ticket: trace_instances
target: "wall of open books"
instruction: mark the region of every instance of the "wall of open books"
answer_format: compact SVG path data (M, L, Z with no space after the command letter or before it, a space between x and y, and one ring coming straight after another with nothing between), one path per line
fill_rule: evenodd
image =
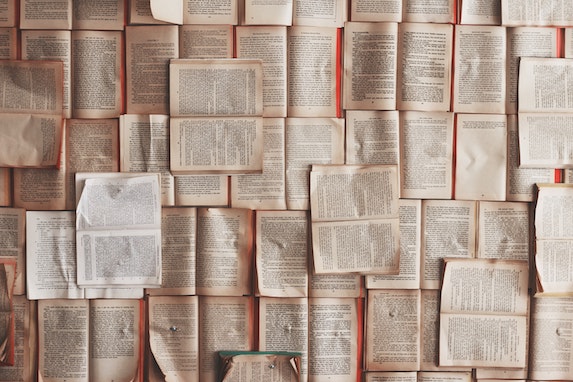
M573 0L0 0L0 381L200 381L407 382L497 380L573 380L573 144Z

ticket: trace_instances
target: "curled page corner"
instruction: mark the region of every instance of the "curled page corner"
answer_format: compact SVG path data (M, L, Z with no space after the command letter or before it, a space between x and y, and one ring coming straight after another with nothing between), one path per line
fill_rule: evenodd
M183 0L150 0L150 4L152 16L156 19L162 21L180 25L183 24Z

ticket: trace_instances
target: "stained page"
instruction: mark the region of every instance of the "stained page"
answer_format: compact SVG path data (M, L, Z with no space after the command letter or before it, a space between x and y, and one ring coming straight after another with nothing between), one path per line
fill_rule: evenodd
M505 115L469 114L457 114L456 154L455 191L455 199L488 200L505 200L506 192L507 134L507 120Z

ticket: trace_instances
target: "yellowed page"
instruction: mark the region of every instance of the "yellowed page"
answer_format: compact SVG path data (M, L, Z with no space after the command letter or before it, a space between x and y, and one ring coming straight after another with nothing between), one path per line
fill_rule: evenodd
M527 363L527 322L529 311L529 302L528 287L529 277L527 261L513 260L467 259L448 259L446 262L442 287L440 310L440 366L501 367L524 368ZM504 336L499 335L500 330L504 331Z
M287 117L287 28L282 26L240 26L235 29L236 51L236 57L243 59L261 59L263 72L262 76L263 82L262 86L263 96L263 117Z
M347 21L347 9L348 3L344 0L321 0L317 2L310 2L303 0L293 0L293 25L304 26L337 27L342 27L345 21Z
M336 117L340 115L339 107L340 87L338 75L340 64L337 47L340 42L340 30L335 28L312 26L296 26L288 29L287 71L288 81L287 116L292 117ZM298 3L304 3L299 0L294 0Z
M17 59L19 45L17 39L18 29L14 27L0 27L0 41L2 41L2 47L0 50L0 59L5 60L13 60ZM3 21L0 15L0 23Z
M367 382L417 382L417 373L414 371L393 371L383 372L369 371L365 374L364 381Z
M467 25L458 25L455 30L454 55L455 59L453 93L453 111L460 113L493 113L504 114L506 99L506 28L499 26Z
M208 5L202 0L183 0L183 24L229 24L234 25L238 24L238 16L239 0L222 0L214 2L209 2ZM159 2L163 8L164 2L165 1L159 0ZM152 0L152 4L158 1L156 0Z
M460 24L498 25L501 25L501 1L484 0L472 1L465 0L460 2L461 9L460 13L461 17Z
M396 105L399 110L444 111L450 111L450 101L453 41L454 31L453 26L448 24L416 23L400 23L398 30L398 45L396 92ZM421 46L425 47L422 51Z
M123 31L112 31L74 30L72 34L72 114L73 118L116 118L122 113L123 109L121 70L122 63Z
M263 2L255 0L245 0L244 9L245 17L245 21L244 25L281 25L288 26L292 25L293 11L293 4L294 0L284 0L272 2Z
M460 372L456 372L446 371L442 372L426 371L422 371L418 373L418 382L469 382L473 381L472 374L470 371Z
M420 290L408 290L397 289L393 290L368 290L366 314L365 350L365 365L368 370L377 371L391 371L395 370L410 371L420 370L420 330L421 326L420 315Z
M552 58L524 57L520 60L519 73L519 105L518 109L520 113L565 113L570 112L573 105L571 85L572 80L571 73L573 66L573 61L568 59L558 58Z
M347 22L344 29L344 82L343 101L345 109L390 110L396 109L397 94L396 96L398 64L397 52L398 48L398 23Z
M121 150L119 162L121 171L126 172L152 172L161 174L161 204L164 206L175 205L174 181L173 176L170 172L169 159L169 119L168 115L130 114L123 114L119 120L119 137Z
M436 23L454 23L456 18L456 0L403 0L403 12L402 21L407 22Z
M286 118L286 155L286 193L288 209L309 209L309 175L312 164L344 164L344 120L327 118Z
M507 119L505 115L474 114L457 114L456 147L455 194L455 199L490 200L504 201L506 196L507 146Z
M56 0L48 2L41 0L25 0L20 2L20 29L72 29L72 12L73 4L72 0Z
M559 30L557 28L523 27L517 27L513 28L507 28L507 40L508 44L507 55L507 91L506 114L516 114L518 107L518 84L520 75L519 72L520 62L522 57L556 57L557 55ZM529 95L525 94L522 96L529 97Z
M284 351L301 353L300 382L304 382L308 380L308 370L309 354L308 350L309 342L309 300L305 298L298 298L290 297L281 298L261 297L259 300L259 350L264 351Z
M471 258L475 257L476 207L476 201L446 200L423 200L422 205L422 243L421 285L422 289L439 289L442 276L443 259L447 257L454 257Z
M0 11L0 27L17 27L17 12L18 4L16 0L2 0L2 7Z
M421 259L420 255L421 245L421 200L411 199L399 199L399 221L400 243L400 250L399 273L396 275L365 275L366 289L416 289L420 288L420 273Z
M125 21L126 3L122 0L110 0L98 2L94 2L91 0L73 0L73 14L72 25L73 29L104 30L123 30Z
M550 0L546 1L518 0L501 0L502 20L502 25L517 26L527 25L534 26L573 26L573 15L568 11L571 5L568 0Z
M528 261L530 252L530 204L521 202L492 202L480 201L479 206L479 215L478 219L479 223L477 255L478 258L491 258L521 260Z
M199 319L199 380L203 382L217 382L217 367L218 351L232 349L236 351L246 351L253 350L253 323L254 318L252 297L244 296L229 297L199 296L199 309L201 313Z
M286 204L285 155L285 119L281 118L263 118L263 169L262 174L236 175L231 175L231 207L238 208L249 208L259 210L286 210Z
M507 115L508 141L508 146L507 153L508 157L507 170L506 200L511 201L515 201L530 202L534 200L534 191L536 183L552 183L555 179L555 172L553 168L526 168L520 165L520 150L518 128L518 115Z
M573 114L568 112L562 113L525 113L518 113L518 119L520 166L526 168L547 168L551 169L560 168L573 168L573 148L572 144L573 140Z
M398 131L399 111L360 110L346 110L346 146L345 153L346 155L345 164L392 164L397 165L399 156L399 140Z
M137 0L133 1L128 1L128 21L129 25L144 24L164 24L165 22L155 19L152 14L150 0Z
M14 287L13 291L14 295L22 295L26 293L26 282L25 275L26 271L25 254L25 249L26 233L25 229L26 217L25 218L26 210L19 208L0 208L0 240L3 244L0 254L0 258L10 260L8 259L16 260L16 277L14 283Z
M75 244L75 214L70 211L26 211L26 253L27 297L32 300L61 298L70 299L84 298L84 290L79 288L76 281L77 267Z
M89 351L90 347L89 326L89 300L50 299L38 301L38 373L37 377L39 382L90 382L89 365Z
M233 44L234 40L233 35L234 29L232 25L224 24L219 25L199 24L188 24L180 26L179 31L179 58L199 59L200 58L208 59L223 58L229 58L233 57Z
M573 58L573 28L569 27L564 29L564 57L567 58Z
M61 165L59 169L16 168L13 170L14 194L14 206L24 208L28 210L63 210L67 208L66 195L66 187L67 187L65 166Z
M228 197L229 189L228 175L192 175L190 176L174 176L175 192L175 205L180 206L205 206L224 207L229 205Z
M308 262L310 250L309 241L309 219L307 211L260 211L256 211L256 253L257 290L261 296L278 297L304 297L308 295Z
M197 214L196 292L200 295L219 295L236 296L247 295L252 292L251 278L253 241L252 225L253 221L253 211L245 209L217 208L199 208Z
M117 119L71 119L66 121L66 209L72 210L76 208L75 191L75 174L78 172L114 172L119 171L120 167L119 158L119 125Z
M357 0L350 2L350 20L357 22L402 22L402 12L403 0L381 1Z
M221 373L220 382L238 382L247 380L254 382L278 381L291 382L297 382L301 381L300 368L300 356L289 353L286 354L281 352L274 353L256 352L248 352L248 353L236 352L239 354L231 355L220 355L221 360L224 365Z
M192 295L196 293L195 285L196 273L196 239L197 215L196 208L190 207L176 207L170 208L162 207L162 283L160 288L153 288L147 289L147 294L152 295Z
M30 306L32 303L24 296L14 296L13 303L14 318L15 324L14 349L15 353L14 358L14 365L3 365L0 368L0 381L4 382L33 380L32 373L28 364L31 354L30 349L27 345L27 341L30 337L29 328L31 324Z
M22 59L27 60L42 60L63 61L63 114L65 118L71 118L71 50L72 46L71 39L71 31L67 30L21 30L21 49Z
M179 58L179 29L176 25L165 26L153 25L151 26L129 26L125 27L126 81L126 113L131 114L169 114L169 61L173 58Z
M316 274L312 271L309 276L309 296L317 298L339 297L342 298L357 298L363 296L363 276L352 274L336 274L332 275L322 274Z
M453 191L452 176L453 171L454 131L454 114L449 112L425 112L407 111L400 114L400 198L437 199L451 199Z
M356 380L359 365L357 343L362 331L362 324L359 319L358 300L351 298L311 298L309 304L309 380L316 382L340 382L352 380Z
M164 376L166 381L185 381L198 380L199 368L199 341L198 337L199 325L199 311L198 296L160 296L148 298L149 330L149 339L152 356L159 366Z
M352 272L378 274L397 274L399 270L398 183L396 166L378 165L359 166L355 165L313 165L310 175L310 182L314 271L323 274Z

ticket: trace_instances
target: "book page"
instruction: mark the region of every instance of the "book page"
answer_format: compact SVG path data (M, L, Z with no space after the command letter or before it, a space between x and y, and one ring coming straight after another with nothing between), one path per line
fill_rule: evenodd
M363 166L353 165L313 165L310 175L310 184L312 227L312 242L314 261L314 272L319 273L348 273L397 274L399 270L399 250L398 183L396 166L376 165Z
M570 28L564 28L564 57L567 58L573 58L573 28L569 27Z
M344 0L320 0L317 2L310 2L303 0L293 0L293 25L302 26L336 27L342 27L347 19L347 2Z
M498 0L463 0L461 3L461 24L497 25L501 25L501 2Z
M545 58L524 57L520 60L519 73L519 113L525 112L532 113L536 112L545 113L565 113L570 112L573 106L573 102L571 92L573 77L571 74L573 67L573 61L561 58Z
M223 207L229 204L228 198L229 188L228 176L224 175L194 175L190 176L174 176L175 194L175 205L180 206L208 206Z
M90 381L112 381L116 380L135 381L142 370L143 361L140 357L142 353L143 324L141 320L143 316L143 301L133 299L129 300L111 299L104 300L95 299L90 301L89 317L90 321L89 346L90 351L89 366Z
M3 365L0 368L0 381L5 382L35 380L35 376L29 366L30 358L32 358L32 352L27 342L34 337L30 332L31 319L30 306L33 304L24 296L14 296L13 305L15 327L14 340L14 365Z
M214 2L209 2L208 6L203 0L182 0L183 18L183 24L227 24L236 25L238 22L238 14L239 0L222 0ZM164 1L151 0L152 6L155 2L161 4L161 7L164 7Z
M254 349L253 339L253 324L254 320L253 305L253 298L246 296L227 297L199 296L199 309L201 313L199 317L199 366L199 380L203 382L217 382L218 351L231 349L238 351L249 351Z
M308 262L310 249L309 244L309 220L307 211L256 211L256 249L255 253L258 291L261 296L278 297L304 297L308 295Z
M154 19L152 14L150 0L137 0L133 1L128 1L128 25L143 24L164 24L165 22L158 20Z
M230 116L263 116L263 106L262 83L263 74L262 63L261 59L215 59L211 60L189 59L171 59L169 67L170 117ZM189 87L197 90L192 92L186 91ZM222 91L225 97L219 96Z
M344 119L318 118L286 118L286 155L286 196L288 209L309 209L309 173L313 164L344 164Z
M0 30L0 40L2 43L2 47L0 50L0 59L5 60L16 60L18 57L18 50L19 46L17 38L18 33L18 29L14 27L2 27ZM2 23L1 12L0 14L0 24ZM24 30L19 33L24 34ZM0 12L3 10L0 8Z
M7 207L12 206L13 190L13 183L12 172L10 168L0 168L0 206Z
M536 183L550 183L554 182L555 172L553 168L525 168L520 165L520 153L518 127L518 115L507 115L508 145L507 153L508 157L507 168L506 201L513 201L530 202L534 200L534 191Z
M435 199L451 199L453 190L452 185L454 138L454 114L449 112L424 112L409 111L400 113L400 198Z
M13 169L14 207L24 208L28 210L62 210L66 209L66 185L67 183L65 163L58 168L17 168Z
M261 174L263 167L263 117L191 117L189 118L170 118L170 171L174 175Z
M199 311L198 296L157 296L148 298L149 334L149 341L152 355L162 372L166 380L197 380L199 372L199 341L198 337L199 323Z
M413 371L419 370L420 362L420 289L408 290L398 289L394 290L369 290L368 295L366 316L365 351L365 362L367 370L390 371L394 370Z
M152 295L192 295L196 293L195 289L196 267L196 241L197 213L195 208L189 207L177 207L169 208L163 207L161 211L162 215L162 223L161 227L162 241L162 283L160 288L153 288L147 289L147 294Z
M78 287L76 279L77 270L75 244L75 214L71 211L26 211L26 258L27 296L29 300L63 298L67 299L84 298L84 290Z
M402 17L404 22L438 23L455 23L456 15L455 9L457 5L455 0L403 0L403 13Z
M506 114L516 114L518 109L518 92L519 72L520 62L522 57L557 57L559 45L558 34L558 29L554 28L526 27L516 27L512 28L507 28L507 91ZM523 94L524 97L530 98L529 94ZM520 99L520 103L527 100Z
M506 192L507 135L507 120L505 115L471 114L457 114L456 149L455 199L490 200L505 200Z
M538 26L573 26L573 15L565 10L570 9L571 4L570 0L552 0L539 2L534 0L501 0L502 20L502 25L515 26L521 26L525 25Z
M38 380L44 382L89 382L89 351L91 345L89 335L89 300L50 299L38 301L38 324Z
M263 118L263 169L262 174L234 175L231 176L231 188L230 203L232 208L247 208L259 210L286 210L285 149L285 119L281 118Z
M535 259L537 286L537 294L573 295L573 279L567 271L573 262L573 218L568 212L568 207L573 199L573 184L539 184L538 188L537 201L535 212L535 232L536 236L535 249Z
M97 2L90 0L73 0L73 15L72 21L73 29L104 30L123 30L124 26L126 6L124 0L109 0Z
M524 113L518 113L519 148L520 167L531 168L573 168L573 113Z
M119 145L119 124L117 119L71 119L66 121L66 170L65 174L66 182L66 209L71 210L76 208L75 174L79 172L116 172L120 170L119 156L120 152Z
M313 26L298 26L288 28L287 72L288 77L287 116L292 117L341 117L340 102L340 58L342 41L341 29ZM306 2L295 0L296 3L304 4ZM325 3L340 0L326 0Z
M399 271L397 275L366 275L365 280L367 289L418 289L420 286L420 268L421 260L420 256L421 236L421 200L399 199L399 221L400 243L400 252Z
M179 27L179 58L200 59L230 58L233 57L233 44L234 40L233 35L233 26L225 24L220 25L196 24L187 24Z
M152 18L160 21L175 24L183 24L184 14L184 0L178 0L166 2L158 0L149 0L149 5Z
M78 266L78 285L96 287L120 286L125 287L157 287L161 285L161 213L159 183L159 176L155 174L130 177L126 176L94 177L87 177L83 183L83 189L79 190L76 184L76 191L81 194L76 211L76 234Z
M74 30L72 34L72 114L73 118L117 118L123 111L122 78L121 74L123 39L122 31L98 31Z
M126 67L125 71L126 81L126 113L131 114L169 114L169 60L179 56L179 38L178 27L174 25L166 26L151 25L153 26L126 26L125 31L125 41Z
M331 275L327 274L315 274L314 272L310 272L309 277L309 296L317 298L339 297L342 298L358 298L363 296L363 276L352 274L335 274ZM311 265L312 270L313 265Z
M2 7L0 7L0 27L17 27L17 21L16 17L17 11L17 4L16 0L2 0Z
M479 222L477 256L479 258L525 260L529 260L530 228L530 206L528 203L516 202L492 202L480 201L478 221Z
M365 373L364 382L417 382L417 372L411 371L391 371L385 372L369 371Z
M414 23L400 23L398 30L398 52L397 65L398 69L396 84L397 91L396 98L396 105L399 110L441 111L450 111L451 76L453 33L453 26L448 24ZM423 46L423 51L419 48Z
M397 67L398 23L347 22L344 29L344 84L343 103L345 109L392 110L396 108Z
M217 208L199 208L197 214L196 293L200 295L217 295L238 296L251 294L252 289L251 280L253 241L253 211L245 209Z
M455 60L453 92L453 111L460 113L493 113L504 114L506 99L506 27L490 26L458 25L455 31L454 54Z
M358 300L351 298L311 298L309 302L309 380L316 382L339 382L351 380L358 380L359 372L359 354L361 350L358 346L359 339L362 328L360 307L358 307Z
M244 6L244 25L281 25L288 26L292 25L293 13L293 0L270 1L268 2L253 0L246 0Z
M529 311L528 280L528 261L479 259L448 259L446 262L442 287L440 310L440 366L507 367L522 368L526 366L527 346L527 320ZM505 336L499 336L499 330L504 330Z
M26 285L25 272L26 274L25 251L26 233L25 228L26 224L26 210L19 208L0 208L0 241L2 244L2 250L0 253L0 259L11 260L15 260L16 270L13 291L14 295L22 295L26 293Z
M161 202L162 206L174 205L175 201L174 179L170 172L169 155L169 143L170 135L168 115L125 114L120 116L119 123L120 157L120 169L124 172L152 172L161 174Z
M72 45L71 40L71 31L67 30L21 30L21 49L22 59L29 60L63 61L63 102L62 107L64 118L71 118L71 49Z
M262 67L263 117L287 117L287 28L280 26L240 26L235 29L236 53L236 57L242 59L258 59L262 60Z
M402 0L380 1L358 0L354 0L350 2L350 19L354 22L402 22Z
M573 349L572 342L568 340L567 330L573 323L573 297L552 297L550 298L532 298L530 350L529 377L536 380L569 380L573 378Z
M300 368L300 356L298 353L284 352L262 352L258 351L250 352L244 352L227 351L219 353L220 360L222 365L220 372L220 382L237 382L246 380L256 382L274 381L295 382L301 381Z
M346 157L345 164L391 164L398 165L399 155L399 136L398 132L399 112L395 110L391 111L365 110L346 110L346 144L345 153Z
M454 257L471 258L475 257L476 207L476 201L446 200L423 200L422 205L422 244L421 285L422 289L439 289L442 276L443 259L447 257Z
M44 0L25 0L20 2L20 29L58 29L67 30L72 29L72 10L73 4L72 0L56 0L48 2Z
M259 300L259 350L264 351L283 351L301 353L300 378L300 382L308 381L309 343L309 300L305 298L279 298L261 297Z

